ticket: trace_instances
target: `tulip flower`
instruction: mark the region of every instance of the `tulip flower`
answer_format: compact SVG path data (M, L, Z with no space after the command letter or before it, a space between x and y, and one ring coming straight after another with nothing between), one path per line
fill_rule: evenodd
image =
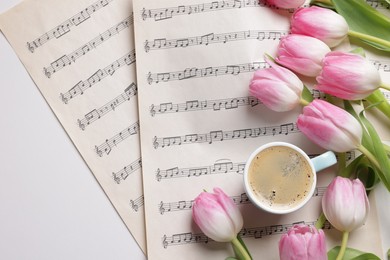
M299 7L303 5L305 1L306 0L267 0L268 3L275 6L279 8L286 9L294 9Z
M278 46L276 62L296 72L306 76L313 77L318 76L321 70L322 66L322 60L325 56L325 55L331 51L329 47L322 41L312 37L308 36L295 34L291 34L282 38Z
M353 180L337 176L330 184L327 188L322 199L322 207L324 214L330 223L337 229L343 232L343 238L341 248L337 259L342 259L346 246L349 232L363 225L368 217L370 207L364 185L359 179Z
M338 45L347 37L349 29L348 25L345 19L340 15L333 11L328 9L315 6L307 8L301 8L296 11L293 15L291 19L291 33L305 35L317 38L325 43L330 47L334 47Z
M280 260L310 260L314 259L319 260L327 260L327 253L325 237L323 230L318 230L313 226L299 225L295 225L285 234L283 234L279 242L279 250Z
M243 226L243 219L239 210L233 200L229 197L219 188L213 188L214 193L202 192L194 201L192 209L192 215L195 222L205 235L218 242L231 242L237 251L238 250L243 257L241 259L251 259L249 254L237 238L237 236Z
M323 67L321 73L316 79L318 83L315 88L321 91L346 100L356 100L365 98L375 91L381 84L380 74L373 64L363 57L357 54L337 51L327 54L323 60Z
M354 117L344 110L323 100L315 100L303 108L303 113L298 116L297 125L301 132L302 132L312 141L325 149L337 152L346 152L361 147L362 132L362 128L359 122Z
M266 106L272 110L280 112L292 110L297 105L301 102L305 102L300 98L304 87L302 82L294 73L287 69L278 65L266 58L267 63L272 67L255 71L253 78L251 81L249 90L251 95L257 98Z

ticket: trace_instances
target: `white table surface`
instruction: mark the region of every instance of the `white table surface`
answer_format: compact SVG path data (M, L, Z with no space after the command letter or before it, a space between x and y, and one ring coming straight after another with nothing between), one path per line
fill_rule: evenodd
M14 260L27 259L51 260L70 259L74 260L81 259L130 259L135 260L146 259L92 174L69 139L66 133L54 115L11 47L1 33L0 35L0 186L0 259ZM390 207L383 206L380 222L382 229L390 231ZM0 14L16 4L21 0L0 0ZM390 197L384 189L378 189L382 205L389 205ZM384 253L390 246L390 232L383 232L387 236L383 240Z

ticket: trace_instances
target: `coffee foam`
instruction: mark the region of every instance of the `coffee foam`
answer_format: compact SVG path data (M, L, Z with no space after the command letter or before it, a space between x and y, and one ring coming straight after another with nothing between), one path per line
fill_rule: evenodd
M250 165L248 179L253 192L257 200L271 208L285 210L295 206L305 199L310 191L313 184L313 174L311 166L304 156L292 148L284 146L274 146L265 149L257 154Z

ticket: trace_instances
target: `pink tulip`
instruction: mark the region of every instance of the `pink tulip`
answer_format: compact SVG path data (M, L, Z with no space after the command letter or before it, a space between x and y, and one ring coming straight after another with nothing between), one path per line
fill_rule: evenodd
M328 9L315 6L307 8L301 8L296 11L293 15L291 21L291 33L305 35L317 38L325 43L330 47L334 47L340 44L347 36L349 29L348 25L345 19L340 15L333 11Z
M249 90L251 95L257 98L266 106L272 110L280 112L284 111L288 111L294 108L300 101L303 88L303 84L299 78L291 71L276 64L268 59L266 59L267 63L271 65L271 68L258 70L254 73L254 76L250 84Z
M365 98L378 88L381 83L380 74L373 64L363 57L357 54L341 52L338 51L327 54L323 61L323 67L320 75L316 78L318 83L315 88L319 90L343 99L352 100L356 100Z
M286 9L294 9L299 7L303 5L305 1L306 0L267 0L268 3L275 6L279 8Z
M337 152L346 152L360 147L362 136L362 128L359 122L354 117L344 110L325 101L319 100L315 100L303 108L303 114L298 116L297 125L301 132L302 132L312 141L325 149Z
M331 51L329 47L323 42L315 38L303 35L293 34L283 37L278 46L276 62L296 72L306 76L313 77L318 76L321 70L322 66L322 60L325 56L325 55Z
M214 193L203 192L195 199L192 210L193 219L205 235L218 242L229 242L236 238L237 235L243 227L243 219L239 210L231 198L230 198L219 188L213 188Z
M324 214L330 223L337 229L344 232L349 232L363 225L368 217L369 211L369 203L364 185L362 183L359 179L352 180L338 176L331 183L326 190L322 199L322 206Z
M327 254L325 236L323 230L318 230L313 226L299 225L295 225L285 234L283 234L279 242L279 250L280 260L327 260Z

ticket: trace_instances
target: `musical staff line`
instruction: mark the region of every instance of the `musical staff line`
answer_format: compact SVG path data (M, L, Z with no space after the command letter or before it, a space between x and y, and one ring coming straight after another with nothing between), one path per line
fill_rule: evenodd
M137 122L131 125L120 132L113 137L109 139L106 139L103 143L98 146L95 146L95 151L99 157L103 157L104 154L109 155L113 148L117 146L120 143L129 137L138 133L139 131L139 123L137 120Z
M131 199L130 201L130 205L133 210L133 211L138 212L140 207L143 207L144 205L144 197L143 195L139 197L134 200Z
M283 234L287 232L291 227L297 224L302 224L314 226L317 221L302 221L289 224L283 224L266 226L249 228L243 228L239 233L240 237L245 238L251 238L260 239L267 236ZM214 241L202 233L196 233L188 232L184 233L174 234L170 236L164 235L161 240L163 248L167 249L169 247L167 246L185 245L197 243L206 243ZM323 229L330 229L332 228L329 222L327 220L322 228Z
M59 95L64 104L68 104L69 101L79 95L81 95L88 89L102 80L108 76L112 76L115 72L117 70L127 65L128 66L134 63L136 60L135 50L132 50L127 54L115 61L109 65L102 69L97 70L94 74L84 81L82 80L79 82L68 91Z
M178 145L190 144L199 143L206 143L211 144L217 142L228 140L242 139L251 138L257 138L263 136L287 135L291 133L298 133L299 131L295 123L289 123L276 126L270 126L254 128L243 129L228 131L219 130L215 131L210 131L209 133L199 134L188 134L183 136L161 137L155 137L153 140L153 146L155 149L168 147Z
M375 9L390 9L390 3L388 2L376 0L366 0L366 3Z
M160 213L162 215L165 213L170 213L170 212L186 210L191 210L193 206L194 200L188 200L190 201L182 200L181 201L173 202L165 202L161 201L157 206ZM242 194L235 196L230 196L230 197L236 205L248 204L252 204L248 197L246 193L242 193ZM314 193L313 192L313 197L322 197L327 187L316 187Z
M137 87L135 83L133 82L125 89L123 93L118 96L101 107L96 109L91 110L90 112L84 115L84 118L76 120L81 130L85 130L86 127L90 125L94 122L98 120L102 117L110 112L115 111L116 108L125 102L130 100L133 96L137 95Z
M233 41L251 40L255 39L260 41L267 40L280 40L282 36L288 35L288 31L273 31L251 30L246 30L248 31L243 31L224 33L219 34L211 33L200 36L176 39L169 39L163 38L157 39L151 40L153 41L146 40L144 44L144 48L145 52L156 50L175 48L183 48L191 46L202 45L207 46L210 44L221 43L225 43Z
M96 49L99 45L108 40L114 36L119 34L123 30L129 28L130 25L133 24L133 14L111 28L100 34L88 42L69 54L62 56L56 60L52 62L48 66L43 68L43 72L47 78L51 78L52 75L65 67L70 65L83 56L94 49Z
M148 19L154 19L154 21L160 21L173 18L173 17L181 15L189 15L202 13L216 11L220 11L224 10L245 8L252 7L265 7L279 9L272 5L267 4L267 2L263 0L226 0L222 1L215 1L206 3L191 5L183 5L175 7L171 7L155 9L148 9L142 8L140 15L145 22ZM292 10L284 10L287 12L292 12Z
M28 50L32 53L38 48L54 38L59 38L71 31L71 27L79 25L88 19L89 19L92 14L106 6L114 0L99 0L81 11L67 20L63 22L59 25L50 30L34 40L30 42L27 42L27 46Z
M118 184L122 183L121 182L126 180L128 176L137 170L142 168L142 164L141 157L130 164L126 166L122 169L117 172L113 172L112 174L114 181Z
M227 173L232 173L243 174L245 165L245 162L234 163L227 159L219 159L215 164L207 166L194 167L188 168L184 168L174 167L169 169L163 170L157 169L155 174L157 181L161 181L163 179L180 178L187 177L198 177L204 175L218 174Z
M262 69L271 67L265 62L262 61L258 62L254 62L242 64L231 65L215 67L197 68L195 67L191 68L187 68L182 71L171 72L161 73L153 73L149 72L147 76L147 81L150 86L153 83L165 82L177 80L182 80L194 78L205 77L217 76L230 75L236 76L242 73L252 72L258 69Z
M377 60L370 60L374 65L377 69L378 70L383 70L385 72L390 72L390 62Z
M194 100L186 101L183 103L174 103L170 102L157 104L152 104L149 111L151 116L160 115L171 113L176 113L196 111L203 110L211 110L215 111L235 109L244 106L249 106L253 107L263 103L253 96L247 96L245 97L237 97L221 99L211 100ZM311 90L313 98L326 99L325 94L317 90Z

